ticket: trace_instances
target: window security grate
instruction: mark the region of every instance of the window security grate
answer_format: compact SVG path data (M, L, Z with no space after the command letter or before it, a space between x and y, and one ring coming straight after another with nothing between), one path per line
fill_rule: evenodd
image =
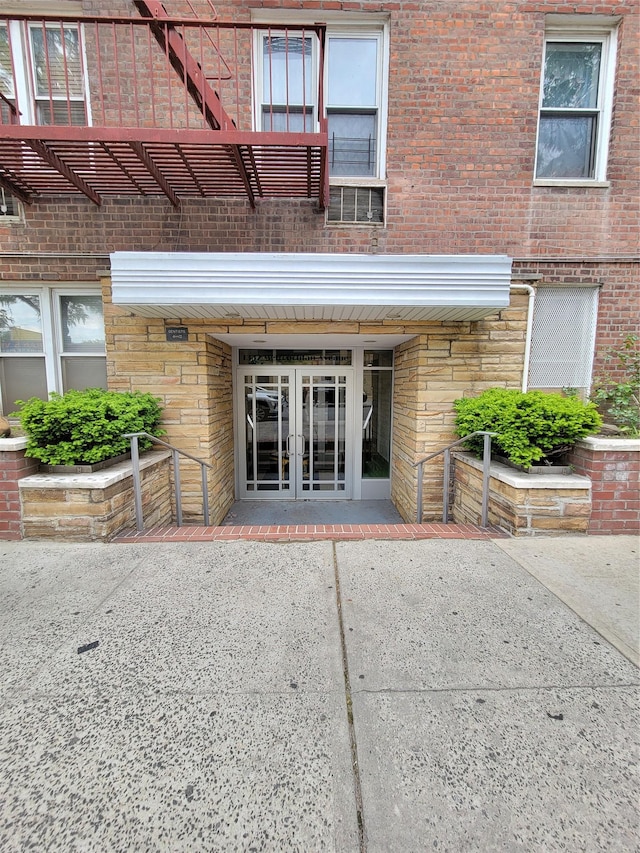
M529 388L567 388L586 389L590 387L596 327L598 289L594 287L542 287L537 290L535 304L531 346Z

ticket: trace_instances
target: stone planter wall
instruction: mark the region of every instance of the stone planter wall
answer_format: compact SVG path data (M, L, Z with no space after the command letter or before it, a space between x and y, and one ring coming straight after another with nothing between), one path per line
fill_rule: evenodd
M37 474L20 479L19 486L22 515L22 534L24 538L57 538L78 541L109 540L121 530L135 527L135 517L132 466L129 460L97 473L85 474ZM170 451L152 451L142 455L140 460L144 522L147 527L171 523Z
M640 439L626 439L590 437L578 443L566 457L567 463L572 465L576 473L590 477L592 484L592 508L588 532L592 534L640 534Z
M18 484L21 479L35 473L38 469L38 461L25 457L25 451L27 439L22 437L0 439L0 540L18 540L22 538L20 498Z
M496 462L491 462L488 524L497 526L518 537L542 535L580 534L588 531L591 508L591 484L589 478L577 475L535 474L522 473ZM482 481L482 462L467 453L455 453L454 476L455 480L453 518L456 523L479 524L481 519Z

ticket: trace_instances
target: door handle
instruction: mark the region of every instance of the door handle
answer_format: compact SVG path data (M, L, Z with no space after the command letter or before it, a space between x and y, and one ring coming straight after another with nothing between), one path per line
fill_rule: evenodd
M292 433L286 436L285 454L287 457L291 457L290 440L295 437Z
M300 454L298 454L302 457L304 457L306 449L306 440L304 434L299 434L298 438L301 438L302 442L302 450Z

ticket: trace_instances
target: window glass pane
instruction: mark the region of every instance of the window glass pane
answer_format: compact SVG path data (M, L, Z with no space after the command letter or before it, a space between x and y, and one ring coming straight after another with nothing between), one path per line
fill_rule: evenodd
M373 351L364 351L364 366L366 367L370 366L391 367L393 364L393 350L387 350L381 351L373 350Z
M391 419L392 391L392 371L373 371L364 369L363 384L364 393L362 423L363 434L362 455L362 477L369 479L383 479L389 477L390 467Z
M598 84L600 71L601 43L560 43L548 42L546 47L544 77L543 108L572 108L595 109L598 104Z
M4 413L8 414L16 409L16 400L26 400L34 396L44 400L48 399L45 363L44 357L20 357L8 358L0 358L0 386L2 393L2 406Z
M536 177L543 178L565 177L570 178L588 178L592 176L596 125L596 116L544 116L540 117Z
M78 31L75 27L65 26L63 30L58 27L34 27L30 29L33 57L36 97L69 98L82 98L83 92L82 75Z
M83 390L89 388L107 388L106 365L106 359L98 357L83 358L79 357L64 357L62 361L63 392L65 393L70 390Z
M292 36L272 36L263 37L263 103L272 104L313 104L312 87L312 45L310 37Z
M330 38L328 52L328 106L377 106L377 62L378 40L371 38Z
M291 108L287 110L280 108L273 108L266 105L263 109L263 115L262 128L264 131L283 132L311 132L313 128L314 116L313 108L307 107L304 111L300 108Z
M43 351L43 344L40 308L40 298L36 295L0 295L0 353L30 353Z
M9 99L13 99L15 95L12 66L9 41L7 26L0 26L0 92Z
M105 339L102 301L100 295L83 295L79 296L60 296L60 310L63 351L67 353L82 352L105 352Z
M329 112L328 117L329 143L329 158L330 174L356 176L361 175L372 176L376 174L377 152L376 128L377 118L375 114L351 113L353 114Z

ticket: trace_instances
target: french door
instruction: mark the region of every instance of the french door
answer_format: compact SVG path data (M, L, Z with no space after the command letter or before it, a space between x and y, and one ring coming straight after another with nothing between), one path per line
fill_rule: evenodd
M351 368L318 366L286 367L239 368L237 375L236 412L239 444L240 499L307 499L350 498L352 493L353 445L353 403L352 398L353 372Z

